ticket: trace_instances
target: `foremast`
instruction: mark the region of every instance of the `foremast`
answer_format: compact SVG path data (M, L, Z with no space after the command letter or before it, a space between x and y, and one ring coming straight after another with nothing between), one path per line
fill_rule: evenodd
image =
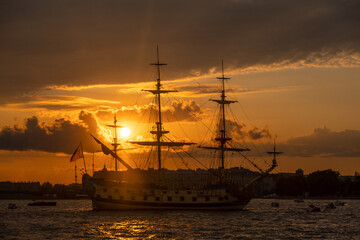
M101 141L91 134L90 134L97 143L101 145L102 152L106 155L110 155L109 154L115 159L115 171L117 171L117 161L118 161L124 165L127 169L132 169L132 167L128 164L121 158L117 155L117 146L121 145L122 144L118 143L117 134L117 130L118 128L122 128L122 126L118 126L117 123L116 116L116 112L114 112L114 125L108 125L106 126L111 127L115 129L114 139L113 137L114 142L111 144L114 146L114 150L109 149L106 145L101 142ZM93 168L94 170L94 165Z
M112 145L114 148L113 152L114 150L115 155L117 155L117 150L119 145L120 145L122 144L118 143L117 133L117 129L122 128L124 127L122 126L117 125L116 112L115 110L114 112L114 125L105 125L112 128L114 128L114 136ZM115 170L116 172L118 168L117 165L117 161L115 158Z
M225 80L229 80L230 78L224 76L224 65L222 60L222 75L221 77L217 77L217 79L221 80L221 92L220 99L210 99L210 101L217 102L220 106L220 112L219 133L219 137L214 138L220 144L216 147L212 147L200 146L200 148L211 149L220 150L220 158L221 162L219 168L224 170L225 166L225 152L228 151L234 151L238 152L249 151L251 150L247 148L239 148L227 147L226 144L229 141L233 139L229 137L228 137L226 133L226 125L225 106L238 101L234 101L226 100L225 87Z
M142 90L145 91L150 92L155 95L156 101L157 110L157 114L156 131L150 131L151 134L155 135L157 141L130 141L130 143L146 146L157 146L157 153L158 169L161 170L162 168L162 146L171 147L189 145L195 144L194 143L180 142L168 141L164 141L163 136L170 132L165 130L164 130L162 121L161 102L161 94L172 92L178 92L175 90L166 90L162 89L161 78L161 73L160 68L168 64L162 62L161 64L159 54L159 49L157 46L157 62L149 64L155 66L157 71L156 88L155 90Z

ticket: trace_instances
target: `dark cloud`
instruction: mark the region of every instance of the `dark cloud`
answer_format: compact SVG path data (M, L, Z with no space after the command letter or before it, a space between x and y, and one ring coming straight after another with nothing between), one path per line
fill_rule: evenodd
M226 124L227 132L228 136L232 138L235 142L243 143L244 141L248 139L253 140L257 140L265 138L271 138L271 135L268 128L266 127L265 127L261 129L257 127L253 127L249 128L243 123L236 122L231 120L226 120ZM219 129L219 125L217 125L217 129ZM216 131L219 132L219 130Z
M95 134L97 134L98 128L98 123L96 119L94 118L93 114L82 111L81 111L79 115L79 119L86 125L88 131L94 135Z
M220 60L224 58L227 68L244 68L259 65L269 65L275 63L289 64L300 62L311 65L318 63L326 65L334 58L341 58L336 62L348 61L346 57L355 54L359 54L360 38L360 2L356 0L303 0L299 1L277 0L272 1L226 0L171 1L161 0L150 1L82 0L75 1L68 0L0 1L0 35L0 103L12 102L14 96L22 97L44 87L54 85L81 85L134 82L151 80L145 67L155 58L155 45L160 44L161 59L171 64L163 76L167 79L201 75L220 65Z
M178 101L173 101L171 104L171 108L169 108L164 112L164 116L169 122L178 121L195 121L200 120L203 111L199 105L193 100L185 101L181 99Z
M263 138L271 138L271 135L268 129L267 128L261 129L260 129L256 127L254 127L254 128L248 131L248 133L251 139L255 140Z
M332 131L325 127L323 128L316 128L311 135L293 138L284 143L280 145L281 149L288 155L297 156L310 157L314 156L335 157L360 157L360 130L347 130L338 132Z
M89 132L97 136L97 132L98 128L97 123L93 116L89 113L81 112L79 118L81 120L78 124L64 119L56 119L51 125L47 125L44 123L40 123L37 117L32 117L25 120L25 127L21 128L16 126L3 128L0 132L0 149L5 150L15 150L19 151L36 150L48 152L72 154L80 142L82 142L85 151L93 151L99 148L89 135Z
M98 109L108 105L116 106L121 107L120 102L114 101L98 100L100 99L85 97L69 96L61 95L47 95L43 96L34 96L31 100L30 98L26 99L16 99L19 101L6 105L7 107L27 109L41 109L53 111L63 110L64 111L71 111L78 110L80 111L85 109L88 110Z

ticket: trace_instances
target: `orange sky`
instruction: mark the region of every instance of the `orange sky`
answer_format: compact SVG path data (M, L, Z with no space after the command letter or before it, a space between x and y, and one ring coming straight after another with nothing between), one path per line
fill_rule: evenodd
M279 149L286 153L280 157L277 172L292 172L301 167L307 174L314 170L331 168L349 176L360 169L360 94L360 66L359 5L356 1L320 2L306 1L299 3L282 0L274 2L260 1L256 4L251 1L202 1L167 4L165 0L126 2L107 0L102 2L94 1L52 1L45 4L41 1L23 2L5 2L0 9L1 19L0 71L0 181L49 181L55 183L69 183L74 180L73 165L69 163L70 155L81 140L87 153L99 148L87 133L111 140L111 130L104 125L112 123L114 109L116 109L119 124L128 127L131 133L128 139L146 138L140 119L149 118L152 100L149 94L140 90L153 88L156 73L150 63L156 60L156 45L160 46L160 60L169 64L162 70L163 88L179 90L164 97L163 106L165 126L178 139L202 143L206 134L216 111L216 104L207 100L218 98L221 60L224 59L226 76L232 77L226 85L229 99L239 101L232 105L232 112L242 124L232 127L234 137L240 131L247 135L248 141L255 144L261 153L268 151L276 135ZM113 164L110 160L96 154L96 169ZM241 160L233 160L228 166L252 167ZM185 167L170 160L165 165L170 168ZM89 166L91 157L90 152L86 156ZM135 165L130 158L129 163Z

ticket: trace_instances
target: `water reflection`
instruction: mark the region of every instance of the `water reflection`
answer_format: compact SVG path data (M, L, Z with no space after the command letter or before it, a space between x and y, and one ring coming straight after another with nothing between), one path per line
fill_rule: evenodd
M154 227L149 221L135 220L125 220L125 221L113 223L111 226L107 227L100 228L100 231L106 234L108 234L108 236L114 237L120 239L124 239L124 238L128 239L149 238L148 236L151 235L152 230L153 232Z
M115 215L122 215L120 221L106 222L97 222L94 226L94 224L86 226L87 228L88 235L98 238L105 239L153 239L159 235L159 227L156 222L142 219L130 219L129 220L130 216L126 216L129 212L124 215L121 212L117 213L108 213L110 214L99 213L99 218L103 219L112 218L114 219L119 218ZM135 215L139 215L139 213L134 212ZM138 217L141 218L141 216Z
M307 200L301 204L296 204L291 200L279 200L280 208L271 208L271 200L254 199L249 204L246 211L119 211L115 212L109 211L92 211L90 201L58 201L57 208L27 208L26 201L16 201L18 209L7 209L8 201L0 201L0 238L9 239L127 239L220 239L228 238L253 239L301 239L306 238L311 239L315 238L330 239L357 239L360 234L360 201L347 200L348 205L334 209L330 209L315 213L305 212L309 203L319 206L325 205L326 200Z

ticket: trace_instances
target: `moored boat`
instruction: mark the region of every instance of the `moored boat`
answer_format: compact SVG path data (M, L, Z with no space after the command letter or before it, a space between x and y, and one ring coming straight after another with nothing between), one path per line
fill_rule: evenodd
M16 204L14 203L9 203L8 205L8 209L17 209L18 208Z
M337 199L334 203L335 206L345 206L346 203L342 201L338 200Z
M315 205L312 204L308 206L307 211L308 212L320 212L320 208L315 206Z
M327 209L335 209L336 207L336 205L332 202L331 202L325 205L326 210Z
M57 202L51 201L52 202L44 201L34 201L36 202L28 203L28 206L56 206Z

